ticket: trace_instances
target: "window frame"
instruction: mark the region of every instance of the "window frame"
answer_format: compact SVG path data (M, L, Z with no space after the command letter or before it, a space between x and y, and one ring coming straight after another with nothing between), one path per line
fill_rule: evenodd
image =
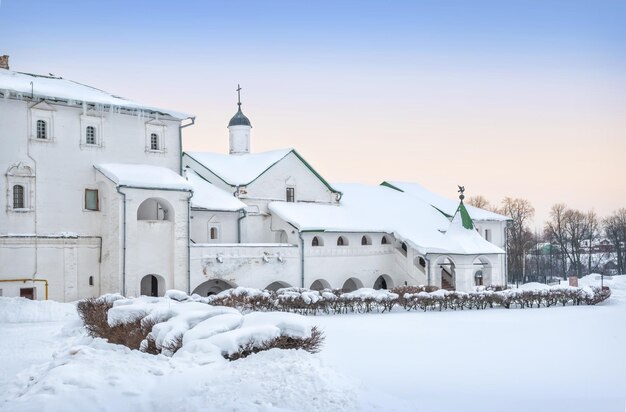
M285 193L286 195L286 202L295 203L295 187L291 186L287 186L286 189Z
M14 210L23 210L27 209L26 206L26 200L25 195L26 191L24 185L19 183L14 183L11 188L12 196L12 202L11 202L13 211ZM19 199L16 198L16 189L18 188L21 190L19 202L15 202ZM21 206L16 206L16 203L21 203Z
M83 210L86 211L100 211L99 196L99 190L97 189L85 188L84 193L84 199ZM88 199L88 194L90 194L91 193L95 193L95 209L93 208L89 208Z
M46 120L42 119L37 119L35 123L36 125L36 130L35 135L37 140L48 140L48 123Z
M163 122L153 119L145 123L145 149L146 153L154 154L165 153L167 152L166 141L166 136L167 126ZM154 149L152 143L152 135L156 135L157 139L157 149Z

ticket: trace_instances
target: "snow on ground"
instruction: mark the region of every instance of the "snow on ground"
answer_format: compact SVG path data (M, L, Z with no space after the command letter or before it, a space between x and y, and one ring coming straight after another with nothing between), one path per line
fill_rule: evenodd
M611 299L597 306L557 307L534 309L490 309L478 311L406 312L399 310L383 314L338 315L310 317L311 323L321 326L326 335L326 343L321 353L313 355L300 351L271 350L233 362L223 360L201 365L184 356L154 356L86 337L71 319L52 322L0 323L0 363L3 367L0 376L0 410L80 411L97 409L105 411L200 410L275 411L330 410L513 411L623 411L626 404L626 276L604 280L614 290ZM581 285L600 284L594 275L581 280ZM25 309L27 319L38 318ZM57 304L70 310L72 305ZM0 319L3 307L0 298Z

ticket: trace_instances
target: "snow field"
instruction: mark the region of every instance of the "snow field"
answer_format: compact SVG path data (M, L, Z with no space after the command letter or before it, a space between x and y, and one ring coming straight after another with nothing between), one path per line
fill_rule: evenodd
M221 357L196 356L191 348L208 344L217 324L236 331L228 322L245 324L236 313L218 314L199 322L185 333L189 353L181 348L173 357L150 355L86 336L74 317L60 322L0 323L0 362L3 366L0 382L0 410L15 411L132 411L310 411L513 411L623 411L626 403L626 331L626 276L604 280L612 290L612 298L596 306L575 306L517 310L422 312L395 311L388 314L354 314L308 317L327 335L323 351L314 355L301 351L269 350L230 363ZM262 319L268 312L249 317L248 326L268 324L288 330L289 320ZM18 306L27 320L41 318L27 302ZM599 286L599 277L594 275L579 280L582 286ZM66 308L69 314L73 305L51 303ZM13 319L23 317L15 311Z

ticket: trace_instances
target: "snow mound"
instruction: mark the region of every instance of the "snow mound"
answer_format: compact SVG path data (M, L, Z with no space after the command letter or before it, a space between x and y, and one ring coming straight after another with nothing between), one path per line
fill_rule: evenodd
M0 323L13 323L44 322L74 320L77 318L77 314L75 305L70 303L61 303L49 300L45 301L39 301L18 297L0 297Z

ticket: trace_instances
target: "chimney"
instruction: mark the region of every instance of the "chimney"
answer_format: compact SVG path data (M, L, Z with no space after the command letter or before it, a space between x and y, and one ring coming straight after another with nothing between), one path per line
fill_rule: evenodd
M7 55L4 55L0 56L0 69L9 69L9 56Z

